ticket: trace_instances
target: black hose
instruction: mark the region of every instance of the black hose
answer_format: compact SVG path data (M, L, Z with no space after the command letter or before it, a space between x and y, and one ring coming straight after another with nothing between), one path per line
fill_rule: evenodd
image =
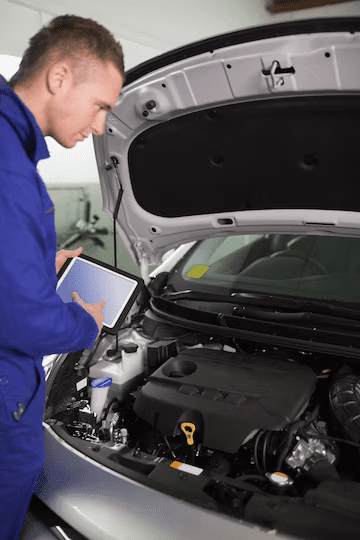
M263 465L264 473L268 472L267 469L266 462L267 452L267 448L270 436L271 436L271 431L267 431L264 438L263 449Z
M110 409L115 402L119 400L117 399L119 398L115 397L113 398L112 398L104 410L102 415L105 420L106 420L108 414L110 410Z

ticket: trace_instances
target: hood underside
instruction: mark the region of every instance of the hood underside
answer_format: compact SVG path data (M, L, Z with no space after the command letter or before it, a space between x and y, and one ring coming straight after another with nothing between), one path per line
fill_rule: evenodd
M360 113L360 18L300 22L244 31L208 40L160 57L130 72L118 104L108 116L104 135L94 140L105 210L116 218L119 233L136 261L158 262L165 251L182 243L212 236L263 231L350 235L357 236L360 232L359 200L356 196L360 166L357 138Z

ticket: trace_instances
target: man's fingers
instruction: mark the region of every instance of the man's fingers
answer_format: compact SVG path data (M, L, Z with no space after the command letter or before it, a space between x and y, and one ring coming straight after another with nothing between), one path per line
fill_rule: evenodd
M80 297L77 292L73 292L72 295L72 300L75 301L81 305L85 304L84 303L82 299Z
M82 305L86 305L85 303L80 297L77 292L73 292L71 296L72 296L72 300L77 302ZM106 303L105 301L101 301L97 304L93 304L94 306L99 305L99 306L102 310L106 305ZM87 304L90 305L92 304Z
M95 320L100 331L102 328L102 324L104 319L104 315L102 311L106 304L105 300L97 303L86 303L82 300L77 292L73 292L71 296L73 301L75 301L92 316Z
M83 249L84 248L80 247L75 250L64 250L65 254L67 258L71 258L79 256L82 253Z

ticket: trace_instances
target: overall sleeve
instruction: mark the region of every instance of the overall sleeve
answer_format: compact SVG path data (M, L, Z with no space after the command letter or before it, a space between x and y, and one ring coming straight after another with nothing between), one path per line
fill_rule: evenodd
M52 203L44 187L42 194L35 169L19 173L0 167L0 299L1 311L0 338L1 346L24 355L45 355L85 349L92 346L98 333L98 328L94 318L76 303L64 303L56 293L55 253L56 243L53 213L49 207Z

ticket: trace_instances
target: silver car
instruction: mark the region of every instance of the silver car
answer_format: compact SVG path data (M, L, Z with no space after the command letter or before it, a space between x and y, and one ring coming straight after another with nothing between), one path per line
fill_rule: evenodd
M40 522L37 539L46 535L75 540L210 540L264 540L269 537L317 540L360 538L360 148L360 18L302 21L245 30L210 39L167 53L129 72L119 102L107 118L104 136L94 139L105 210L112 218L117 232L141 270L144 285L116 335L104 332L93 349L46 358L47 396L44 424L46 460L31 509ZM111 376L112 384L99 414L91 410L92 380Z

